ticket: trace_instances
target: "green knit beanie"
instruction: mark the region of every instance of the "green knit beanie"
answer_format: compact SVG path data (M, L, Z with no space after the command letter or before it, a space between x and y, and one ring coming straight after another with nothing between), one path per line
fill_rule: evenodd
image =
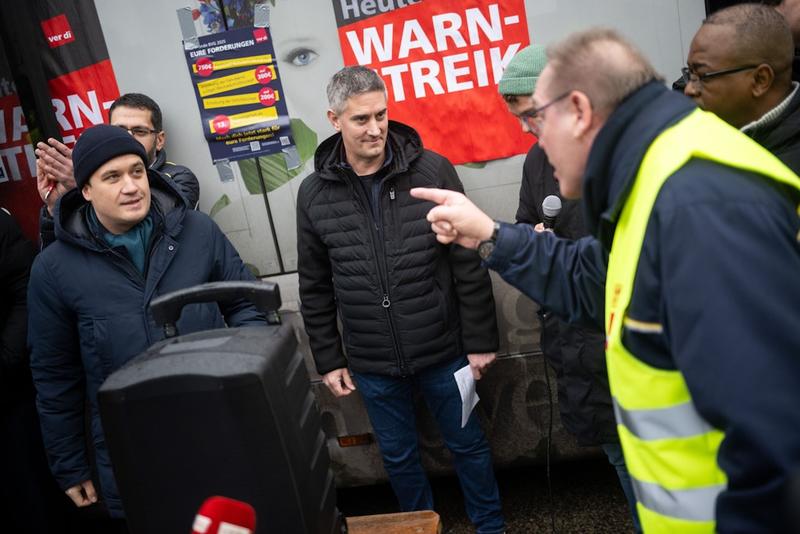
M547 62L545 47L540 45L530 45L516 53L504 71L498 86L499 94L504 95L532 95L539 77Z

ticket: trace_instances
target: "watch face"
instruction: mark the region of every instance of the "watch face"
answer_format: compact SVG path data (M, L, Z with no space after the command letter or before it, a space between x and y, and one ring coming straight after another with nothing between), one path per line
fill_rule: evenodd
M478 253L481 259L486 260L492 253L496 244L492 241L484 241L479 244Z

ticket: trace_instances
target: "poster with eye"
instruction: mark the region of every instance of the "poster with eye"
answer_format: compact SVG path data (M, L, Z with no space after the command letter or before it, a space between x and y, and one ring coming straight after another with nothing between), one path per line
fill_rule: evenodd
M443 155L455 164L489 161L527 152L531 145L531 137L523 133L517 120L509 113L497 87L503 71L515 54L530 43L524 0L396 0L375 2L370 0L332 0L345 65L362 65L374 69L383 78L388 90L390 118L410 125L419 132L426 147Z
M203 131L214 162L237 160L278 153L289 149L294 143L269 28L247 27L214 34L198 38L198 45L184 40L185 57L200 111Z

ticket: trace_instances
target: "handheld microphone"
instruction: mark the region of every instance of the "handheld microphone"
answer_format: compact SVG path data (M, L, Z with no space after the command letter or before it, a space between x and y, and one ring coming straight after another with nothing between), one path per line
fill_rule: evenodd
M560 198L555 195L549 195L542 201L543 221L544 228L552 229L562 208L562 203Z
M255 533L256 517L255 509L248 503L220 496L212 496L204 501L195 518L192 529L192 534L251 534Z

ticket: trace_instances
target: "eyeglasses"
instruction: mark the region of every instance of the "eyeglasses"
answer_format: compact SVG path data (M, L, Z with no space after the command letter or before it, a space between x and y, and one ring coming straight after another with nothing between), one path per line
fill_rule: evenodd
M519 114L519 119L524 122L534 135L538 137L540 136L541 131L544 120L542 113L544 110L556 103L564 99L571 94L572 91L568 91L553 99L547 103L535 109L525 111Z
M740 72L757 68L760 65L748 65L715 71L703 74L699 74L693 71L688 66L681 69L683 79L686 84L697 83L701 85L707 80L716 77Z
M126 131L134 137L141 138L147 137L149 135L153 134L158 133L158 130L141 127L126 128L125 126L119 125L119 127Z

